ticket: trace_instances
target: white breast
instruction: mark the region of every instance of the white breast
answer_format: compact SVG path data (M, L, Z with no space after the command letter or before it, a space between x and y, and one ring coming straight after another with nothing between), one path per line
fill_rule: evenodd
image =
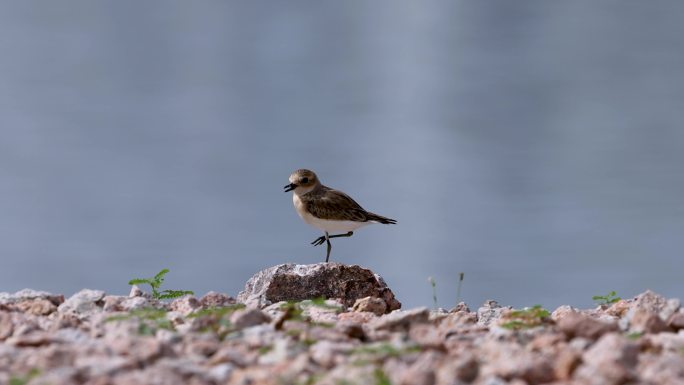
M344 220L343 221L322 219L315 217L306 211L303 203L296 193L293 196L293 202L299 216L308 224L327 233L345 233L357 229L374 222L360 222Z

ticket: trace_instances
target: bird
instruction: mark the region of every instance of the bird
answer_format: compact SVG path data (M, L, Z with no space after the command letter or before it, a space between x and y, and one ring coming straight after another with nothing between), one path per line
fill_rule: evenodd
M324 235L310 243L315 246L322 245L325 241L327 245L326 264L329 260L331 249L330 239L340 237L351 237L356 229L372 223L391 224L397 224L396 220L367 211L345 193L323 185L316 174L312 171L307 169L298 169L289 176L289 183L283 187L285 192L293 191L293 204L299 216L308 224L324 232ZM339 232L339 234L330 235L334 232Z

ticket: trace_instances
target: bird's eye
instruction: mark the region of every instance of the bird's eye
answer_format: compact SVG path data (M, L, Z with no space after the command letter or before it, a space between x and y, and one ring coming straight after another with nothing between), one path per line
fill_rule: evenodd
M308 183L309 180L308 177L305 177L301 179L301 183L305 183L304 184Z

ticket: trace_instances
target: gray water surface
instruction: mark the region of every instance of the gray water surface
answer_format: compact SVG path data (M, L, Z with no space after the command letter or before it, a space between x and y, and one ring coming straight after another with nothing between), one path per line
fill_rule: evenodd
M429 275L436 279L440 307L455 305L458 272L466 272L461 296L474 308L488 297L513 306L570 304L590 307L592 296L614 290L627 298L649 288L669 296L684 297L682 246L684 223L684 8L683 2L503 1L186 2L128 1L107 2L4 2L0 7L0 292L28 287L69 294L86 287L126 294L129 279L169 268L167 288L237 293L253 272L283 262L311 263L323 261L326 249L308 244L321 234L299 220L283 187L294 168L315 169L325 184L346 191L367 209L399 220L396 226L373 225L333 243L332 260L369 267L383 276L405 306L432 305Z

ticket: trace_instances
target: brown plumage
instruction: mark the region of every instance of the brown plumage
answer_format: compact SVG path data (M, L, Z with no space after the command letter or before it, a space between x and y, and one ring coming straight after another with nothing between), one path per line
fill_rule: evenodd
M358 222L362 222L373 221L384 224L396 224L395 220L367 211L345 193L320 184L311 191L299 197L304 206L305 210L317 218L329 220L346 220Z

